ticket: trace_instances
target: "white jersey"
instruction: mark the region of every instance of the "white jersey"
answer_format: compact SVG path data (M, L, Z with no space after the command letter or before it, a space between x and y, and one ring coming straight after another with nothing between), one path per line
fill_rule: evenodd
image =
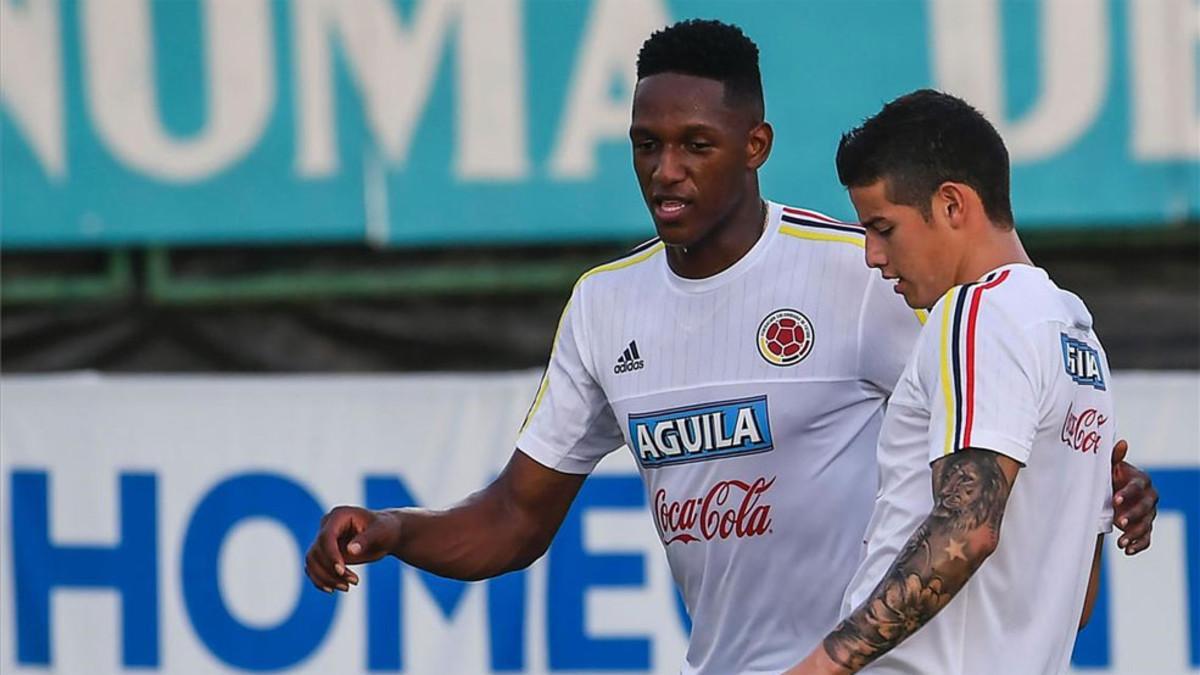
M951 289L935 306L888 407L879 443L880 491L867 533L867 555L847 591L841 614L846 617L869 597L910 536L932 510L931 462L969 446L999 452L1023 464L1008 500L997 548L947 606L920 630L868 667L865 672L981 675L1061 673L1067 669L1083 605L1097 534L1112 531L1110 464L1115 428L1105 353L1091 327L1091 316L1079 298L1056 287L1043 270L1027 265L1006 265L978 281Z
M863 229L811 212L770 204L764 233L750 251L728 269L705 279L683 279L670 271L662 243L651 242L629 256L586 273L577 284L562 318L549 364L517 446L544 466L570 473L589 473L607 453L627 444L640 467L652 513L693 624L684 673L777 673L795 663L835 624L842 593L862 554L862 537L875 492L875 448L884 404L920 331L918 318L863 261Z

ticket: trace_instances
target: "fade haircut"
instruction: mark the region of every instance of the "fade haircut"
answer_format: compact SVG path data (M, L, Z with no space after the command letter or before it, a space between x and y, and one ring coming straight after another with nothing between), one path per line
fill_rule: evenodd
M654 33L643 44L637 58L637 77L639 81L650 76L665 73L674 73L695 76L718 81L724 85L726 103L749 109L757 122L764 117L764 103L757 45L745 35L739 27L714 20L691 19L676 23Z
M886 179L888 200L918 208L928 220L931 215L931 198L940 185L948 181L967 184L978 193L988 217L999 226L1012 227L1014 222L1010 198L1009 156L1002 138L990 122L977 110L961 99L938 91L922 89L897 98L860 126L842 135L836 157L839 180L847 188L868 186L881 179Z

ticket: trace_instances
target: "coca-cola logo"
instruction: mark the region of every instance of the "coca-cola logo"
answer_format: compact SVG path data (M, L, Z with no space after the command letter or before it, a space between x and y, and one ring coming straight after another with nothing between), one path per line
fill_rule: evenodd
M665 489L660 489L655 493L654 505L656 521L665 546L677 542L688 543L718 539L741 538L759 536L771 532L771 504L762 503L762 497L773 485L775 478L760 477L749 483L735 479L718 481L703 496L681 500L669 500Z
M1106 423L1108 418L1101 414L1095 408L1089 408L1077 414L1073 411L1073 403L1068 406L1067 414L1061 431L1061 439L1064 444L1073 449L1082 453L1097 453L1101 443L1099 428Z

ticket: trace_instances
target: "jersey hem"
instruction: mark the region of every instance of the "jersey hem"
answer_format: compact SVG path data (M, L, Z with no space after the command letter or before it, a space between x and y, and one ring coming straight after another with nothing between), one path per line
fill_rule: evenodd
M1010 458L1023 465L1027 465L1031 450L1023 443L1003 434L975 428L972 432L972 439L969 447L979 449L992 451ZM931 456L931 462L953 453L943 453L940 448L942 442L940 438L938 442L939 449L935 455ZM960 448L959 452L968 448Z
M589 475L602 458L590 462L563 455L553 449L551 445L531 434L525 433L519 438L516 445L518 450L538 463L547 468L564 473L580 475Z

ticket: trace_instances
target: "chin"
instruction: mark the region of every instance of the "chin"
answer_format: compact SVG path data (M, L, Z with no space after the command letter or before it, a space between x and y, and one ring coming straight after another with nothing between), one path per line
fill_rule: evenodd
M935 298L931 301L919 297L911 293L902 293L902 296L905 302L910 308L914 309L929 310L938 298Z
M665 225L655 222L656 233L661 241L668 246L677 247L686 247L693 246L699 238L698 238L693 230L681 224L673 223Z

